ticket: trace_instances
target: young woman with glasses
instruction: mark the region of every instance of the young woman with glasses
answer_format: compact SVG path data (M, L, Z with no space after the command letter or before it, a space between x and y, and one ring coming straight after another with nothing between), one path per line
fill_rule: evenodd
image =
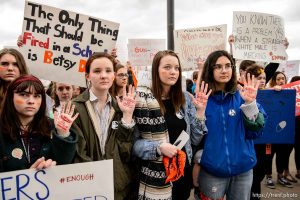
M127 68L123 65L119 63L117 63L115 69L115 78L111 89L111 93L113 97L119 96L120 98L123 94L123 91L124 85L128 91L128 80L129 74L128 76Z
M243 80L245 85L237 90L237 81L234 63L230 55L225 51L215 51L210 54L205 62L201 79L206 82L212 91L212 95L209 97L205 113L208 132L206 136L203 152L200 163L201 168L198 179L201 198L205 200L214 199L224 199L225 194L227 200L249 200L252 182L252 168L256 165L256 160L253 139L261 134L264 124L264 112L256 102L256 97L259 83L253 78L255 77L250 78L250 74L247 74L247 80Z

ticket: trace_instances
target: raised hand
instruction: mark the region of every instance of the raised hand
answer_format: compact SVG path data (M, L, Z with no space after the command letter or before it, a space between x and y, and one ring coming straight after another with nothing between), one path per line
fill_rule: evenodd
M201 117L201 119L204 115L207 104L208 98L210 95L212 91L211 88L208 92L208 84L203 81L202 82L199 90L200 91L196 93L196 97L191 96L194 104L197 109L198 117Z
M69 133L70 128L74 120L78 117L79 113L78 113L73 116L75 105L72 105L71 101L69 101L66 105L65 102L62 106L61 114L56 111L54 113L54 123L57 130L58 134L63 135L68 135Z
M117 96L116 98L120 109L123 113L123 118L126 122L130 123L132 118L132 115L134 111L136 102L135 95L135 88L130 85L127 94L126 87L127 86L123 86L123 95L121 100L121 98Z
M256 78L255 78L253 74L251 78L251 76L250 73L247 73L247 80L244 76L240 78L242 78L242 82L244 83L244 86L238 85L240 94L242 98L245 102L247 104L251 103L252 102L256 99L259 83Z

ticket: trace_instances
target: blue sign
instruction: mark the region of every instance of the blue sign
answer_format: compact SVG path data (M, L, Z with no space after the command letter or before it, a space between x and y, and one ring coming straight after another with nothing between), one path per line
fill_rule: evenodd
M257 97L257 102L262 105L263 108L267 114L267 117L263 133L263 136L254 140L255 144L289 144L294 143L295 127L295 109L296 91L294 90L285 89L280 91L268 90L259 90Z

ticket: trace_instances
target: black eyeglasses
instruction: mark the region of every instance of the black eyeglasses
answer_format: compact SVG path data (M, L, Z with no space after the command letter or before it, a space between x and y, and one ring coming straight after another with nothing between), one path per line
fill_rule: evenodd
M129 75L126 73L121 73L116 75L120 78L127 78Z

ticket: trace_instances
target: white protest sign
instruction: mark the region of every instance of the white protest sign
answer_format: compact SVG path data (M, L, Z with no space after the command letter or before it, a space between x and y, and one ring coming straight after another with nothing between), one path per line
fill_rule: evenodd
M128 42L128 58L132 66L148 66L152 65L152 61L155 55L158 51L165 50L166 46L166 40L164 39L129 39Z
M294 76L300 75L299 72L299 63L300 61L298 60L289 60L289 61L281 63L278 68L277 71L281 71L282 72L287 76L287 80L289 80Z
M54 200L58 199L69 200L98 199L97 200L114 200L113 170L113 160L105 160L103 161L89 162L77 164L55 166L47 169L38 171L33 169L8 172L4 173L0 173L0 189L1 187L0 199L37 199Z
M21 49L31 73L36 76L43 79L66 83L81 86L86 86L84 75L86 61L90 55L95 52L105 51L109 51L114 48L118 37L119 30L119 24L105 20L65 10L27 1L26 0L23 25L23 46Z
M226 50L227 25L217 25L215 26L203 27L197 28L177 30L174 31L174 36L175 52L178 53L180 59L181 65L183 71L196 70L197 68L197 62L200 58L203 62L211 52L218 50Z
M137 74L138 86L145 86L150 88L151 86L152 80L152 76L151 71L147 71L139 70Z
M274 15L261 13L251 12L239 12L235 11L237 12L233 12L233 33L234 37L233 54L234 58L245 60L250 60L279 63L287 60L287 56L284 45L285 34L284 31L284 23L282 18L278 16Z

